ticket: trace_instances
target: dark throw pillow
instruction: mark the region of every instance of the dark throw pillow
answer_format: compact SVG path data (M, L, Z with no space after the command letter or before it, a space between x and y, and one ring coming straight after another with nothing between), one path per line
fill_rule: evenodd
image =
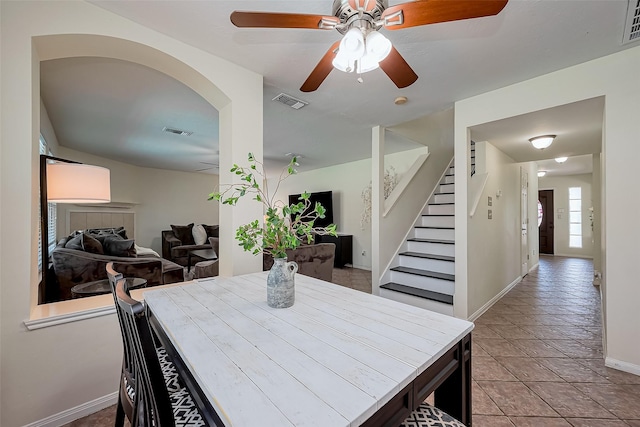
M104 254L103 246L100 241L86 233L81 233L68 240L64 247L66 248L84 251L90 253L100 254Z
M103 245L105 254L113 256L124 257L135 257L136 255L135 243L133 239L126 240L117 235L112 235L105 237Z
M219 237L219 225L206 225L202 224L207 234L207 237Z
M181 241L182 245L194 245L195 243L192 232L193 227L194 223L184 226L174 225L170 225L177 239Z

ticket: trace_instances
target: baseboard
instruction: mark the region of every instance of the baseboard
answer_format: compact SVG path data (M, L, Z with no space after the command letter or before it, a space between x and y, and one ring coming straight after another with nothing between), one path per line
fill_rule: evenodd
M536 268L539 266L539 263L537 263L531 267L528 271L528 273L530 273Z
M615 369L623 371L629 373L640 376L640 365L638 365L622 361L617 360L610 357L605 357L605 366Z
M26 425L23 427L58 427L78 419L92 414L117 403L118 392L117 391L93 400L50 416L38 421Z
M370 266L360 265L352 264L352 268L360 269L362 270L371 271L372 267Z
M469 321L473 322L485 312L492 306L509 291L517 284L523 279L519 276L500 292L474 313L470 316L468 318Z
M566 254L558 253L554 255L560 257L578 258L589 259L593 259L593 256L586 255L570 254Z

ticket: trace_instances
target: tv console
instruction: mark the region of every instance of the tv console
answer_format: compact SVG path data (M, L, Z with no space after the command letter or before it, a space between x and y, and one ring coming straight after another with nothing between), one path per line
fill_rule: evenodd
M346 264L353 265L353 235L339 234L337 236L325 235L316 235L315 243L333 243L336 245L334 262L334 267L341 268L345 266Z

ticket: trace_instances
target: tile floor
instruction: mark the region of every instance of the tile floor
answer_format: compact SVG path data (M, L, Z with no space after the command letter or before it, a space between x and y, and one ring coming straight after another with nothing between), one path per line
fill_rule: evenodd
M473 336L473 422L475 427L524 426L602 426L640 426L640 377L604 367L603 360L599 288L592 286L593 272L591 260L559 257L542 257L539 266L477 320Z
M605 367L602 357L600 300L599 289L592 285L593 270L591 260L557 257L542 257L539 266L477 320L473 336L473 427L529 426L568 427L640 427L640 377ZM355 269L335 269L333 282L367 292L371 292L371 272ZM91 416L69 423L69 427L112 426L115 410L113 406Z

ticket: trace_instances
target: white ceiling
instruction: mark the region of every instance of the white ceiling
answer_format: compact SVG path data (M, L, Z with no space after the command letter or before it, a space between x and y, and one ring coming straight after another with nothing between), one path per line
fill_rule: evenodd
M366 74L364 84L357 83L354 75L334 70L315 93L301 93L299 88L318 61L340 34L335 31L284 29L239 29L230 24L229 15L234 10L247 10L331 14L331 0L263 1L144 1L92 0L91 3L264 75L264 159L286 163L285 152L305 154L302 170L370 157L370 128L375 125L391 126L451 107L455 101L632 47L621 43L628 2L624 0L573 0L565 1L511 0L498 16L391 31L382 30L420 77L416 83L406 89L397 89L380 69ZM145 163L148 154L156 154L152 167L199 170L198 160L216 162L217 116L184 86L181 93L176 83L154 71L130 64L121 64L126 70L117 71L117 64L102 63L110 71L98 72L99 62L82 64L83 57L70 66L43 63L43 98L61 143L101 155ZM298 111L270 100L281 92L285 92L310 103ZM165 136L165 142L156 134L164 125L195 131L192 137ZM577 125L576 132L594 132L588 121ZM397 106L392 102L400 94L410 99L405 105ZM185 159L171 151L177 147L185 148ZM85 75L88 69L103 81L94 81ZM185 161L188 165L167 165L170 159ZM74 94L61 101L63 93ZM106 154L110 148L120 154ZM394 6L402 1L389 1Z
M588 173L592 171L592 154L601 153L604 106L604 96L586 100L475 126L470 129L472 140L489 142L517 162L537 161L539 170L546 170L549 176ZM541 150L534 148L529 141L533 136L550 135L557 135L550 147ZM564 164L558 163L553 159L564 156L570 159Z

